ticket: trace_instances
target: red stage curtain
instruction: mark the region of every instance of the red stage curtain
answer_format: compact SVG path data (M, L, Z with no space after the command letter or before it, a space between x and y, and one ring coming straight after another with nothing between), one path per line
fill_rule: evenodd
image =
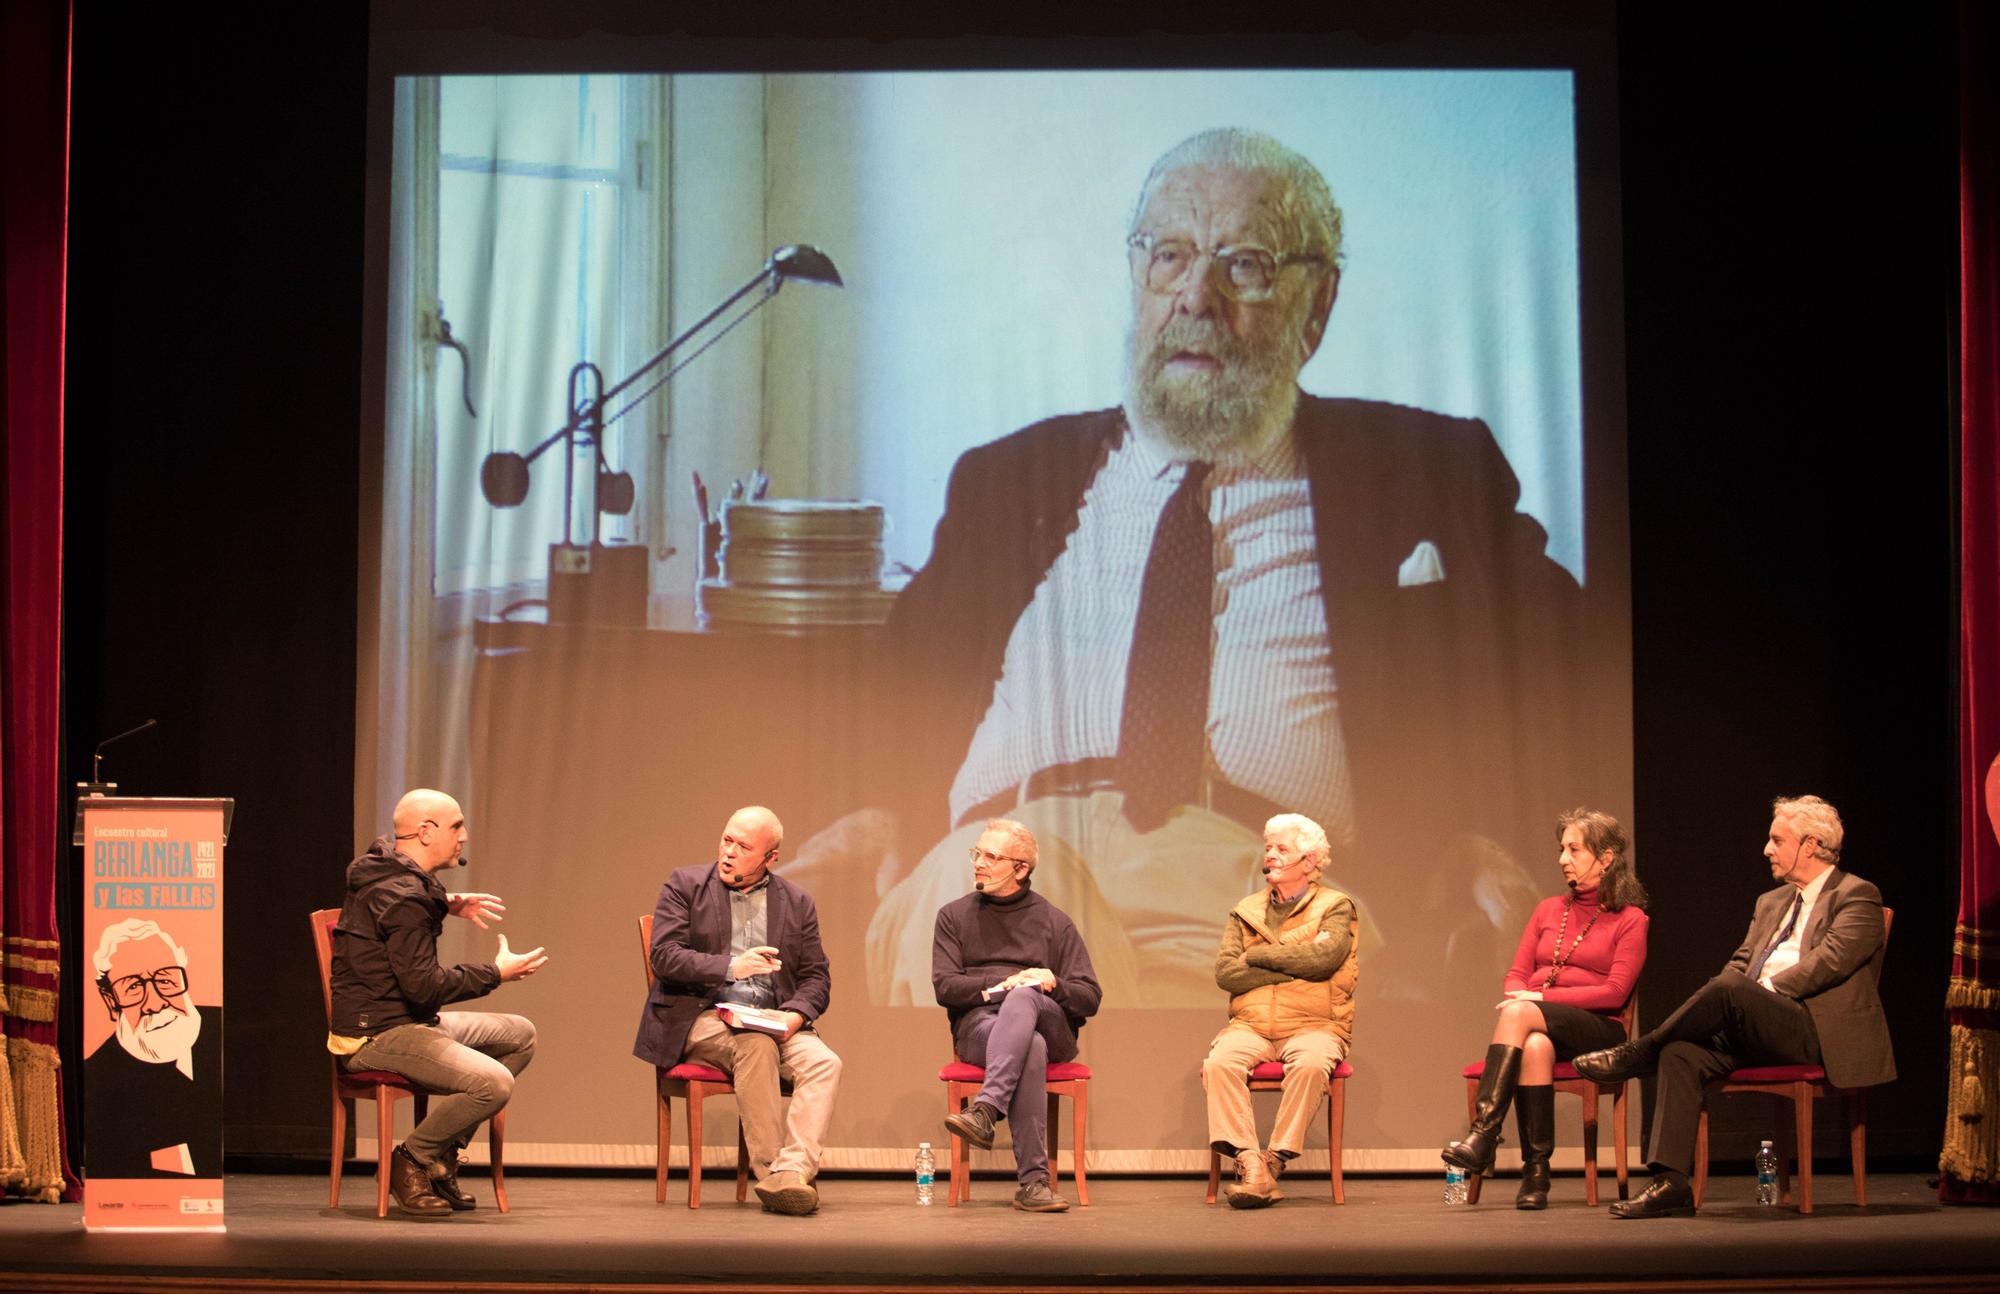
M4 935L4 966L0 977L0 1189L53 1203L75 1185L64 1161L57 1050L57 863L68 843L59 839L58 779L62 422L70 19L69 0L8 0L0 23L0 186L4 186L4 347L0 386L5 445L0 491L6 513L0 527L0 935Z
M1948 1202L2000 1204L2000 998L2000 234L2000 129L2000 96L1995 93L1993 13L1978 0L1960 0L1961 443L1961 895L1948 1000L1952 1054L1939 1195Z

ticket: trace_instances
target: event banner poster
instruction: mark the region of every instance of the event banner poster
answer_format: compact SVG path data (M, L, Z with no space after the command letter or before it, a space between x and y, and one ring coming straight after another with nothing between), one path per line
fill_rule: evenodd
M89 1230L224 1230L222 1162L223 859L227 800L87 799L83 802L84 946L91 961L83 1011L84 1097L86 1112L84 1221Z

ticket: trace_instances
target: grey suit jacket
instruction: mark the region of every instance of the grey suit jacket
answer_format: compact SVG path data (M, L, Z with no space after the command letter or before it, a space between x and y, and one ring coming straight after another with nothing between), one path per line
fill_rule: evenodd
M1897 1076L1890 1035L1877 987L1886 943L1883 906L1877 886L1835 867L1808 917L1798 964L1772 978L1773 989L1800 1001L1812 1016L1829 1082L1846 1089L1891 1082ZM1758 952L1776 936L1797 890L1787 883L1760 896L1744 943L1729 960L1727 968L1745 974Z
M728 894L712 864L677 869L663 887L656 908L649 956L655 978L635 1038L634 1055L663 1068L680 1063L693 1021L708 1007L716 989L727 979L731 931ZM780 1009L801 1013L809 1025L826 1010L830 999L830 967L821 942L816 906L809 895L777 874L772 874L766 908L767 943L778 949L782 965L775 977Z

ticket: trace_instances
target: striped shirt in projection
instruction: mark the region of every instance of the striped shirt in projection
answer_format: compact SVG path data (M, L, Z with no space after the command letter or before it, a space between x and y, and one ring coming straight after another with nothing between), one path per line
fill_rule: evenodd
M1209 476L1209 512L1214 532L1214 639L1207 734L1211 768L1222 780L1319 821L1337 847L1353 843L1352 788L1343 744L1304 459L1289 436L1246 465L1218 465ZM1085 494L1075 531L1013 628L992 702L977 728L950 792L953 820L1047 768L1117 755L1128 660L1144 574L1159 516L1187 468L1129 431L1113 448Z

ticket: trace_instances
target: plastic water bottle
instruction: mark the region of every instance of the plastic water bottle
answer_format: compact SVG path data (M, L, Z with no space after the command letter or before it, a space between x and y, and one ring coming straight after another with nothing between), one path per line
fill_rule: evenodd
M1446 1164L1443 1200L1446 1205L1463 1205L1467 1203L1468 1195L1467 1176L1464 1169L1456 1164Z
M933 1202L934 1194L935 1160L931 1144L926 1141L919 1144L915 1159L916 1201L921 1206L930 1206Z
M1764 1139L1761 1143L1755 1159L1757 1178L1757 1203L1761 1206L1774 1206L1780 1201L1777 1179L1777 1161L1772 1142Z

